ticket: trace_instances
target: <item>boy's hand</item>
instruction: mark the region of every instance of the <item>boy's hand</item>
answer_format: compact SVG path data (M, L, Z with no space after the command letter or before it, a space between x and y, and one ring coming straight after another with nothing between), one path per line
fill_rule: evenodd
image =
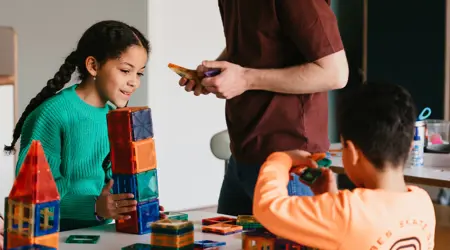
M315 182L311 184L304 182L300 179L304 184L309 186L315 195L318 195L329 192L330 193L337 193L338 191L336 179L333 173L330 169L326 168L319 168L322 172L321 176L317 178ZM295 168L290 172L292 172L299 175L302 173L303 169Z
M113 180L110 180L107 185L103 188L102 192L98 198L96 202L96 211L99 216L106 219L124 220L132 218L128 215L122 215L124 214L136 210L137 200L128 200L135 197L132 193L120 194L111 194L110 191L113 185Z

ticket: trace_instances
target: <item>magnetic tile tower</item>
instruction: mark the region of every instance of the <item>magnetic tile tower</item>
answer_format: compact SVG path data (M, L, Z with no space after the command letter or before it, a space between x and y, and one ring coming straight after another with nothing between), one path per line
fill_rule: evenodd
M15 180L13 187L9 195L5 200L4 229L5 227L4 242L5 249L58 249L59 233L60 198L57 187L45 156L44 151L40 142L35 140L31 144L19 173Z
M110 111L107 116L109 137L111 152L111 159L113 178L114 182L113 189L113 194L126 193L132 193L138 204L136 211L128 213L131 219L116 221L116 231L125 233L136 234L145 234L151 232L151 223L155 221L159 220L159 196L156 163L155 143L153 137L153 129L151 113L151 109L147 107L127 107Z

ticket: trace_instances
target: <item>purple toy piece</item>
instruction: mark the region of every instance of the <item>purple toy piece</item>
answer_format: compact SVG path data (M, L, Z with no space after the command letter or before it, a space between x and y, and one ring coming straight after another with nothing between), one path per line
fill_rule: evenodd
M212 69L214 70L210 70L204 73L205 77L213 77L218 75L222 72L221 71L220 69Z

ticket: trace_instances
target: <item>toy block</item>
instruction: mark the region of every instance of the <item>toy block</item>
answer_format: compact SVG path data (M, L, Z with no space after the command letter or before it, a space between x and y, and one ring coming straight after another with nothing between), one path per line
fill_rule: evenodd
M177 212L171 212L167 211L167 212L162 213L167 216L167 219L177 220L186 221L188 220L188 214Z
M113 194L130 193L134 194L134 199L136 199L139 203L144 202L158 198L159 193L158 186L157 169L152 170L148 171L137 174L132 175L118 174L113 174L114 183L113 186Z
M39 141L34 140L31 144L21 168L9 195L9 200L19 201L27 203L38 203L54 201L60 198L57 188L44 153L44 149Z
M276 239L277 237L271 233L265 230L258 230L254 231L243 232L242 243L242 249L246 250L259 249L265 249L272 250L276 249L275 247Z
M152 222L159 220L159 201L160 200L156 199L145 203L138 204L136 210L126 214L132 217L127 220L120 220L116 221L116 231L119 232L134 234L146 234L151 232L151 226Z
M199 76L196 70L188 69L172 63L169 63L168 66L171 70L181 77L183 77L189 80L193 80L196 84L200 84L200 81L205 77L213 77L218 75L222 72L221 71L220 69L213 69L208 71L203 74L203 76Z
M6 224L5 228L9 232L28 237L36 237L55 233L59 232L59 201L55 201L35 204L28 204L21 202L17 202L9 199L6 204L8 213L5 220Z
M55 248L50 247L34 244L33 245L25 246L16 248L8 249L11 250L58 250Z
M50 234L42 236L41 236L34 238L34 244L42 245L55 248L58 248L59 242L59 233L52 233L54 234Z
M198 84L200 83L201 79L198 75L196 70L188 69L172 63L170 63L169 62L168 67L178 75L181 77L183 77L189 80L193 80L194 81Z
M238 225L242 226L244 230L258 229L263 227L253 216L249 215L238 215L236 222L236 225Z
M59 232L59 227L60 207L59 200L45 203L40 203L35 205L35 215L39 215L35 217L34 230L34 236L41 236L45 235L52 234Z
M158 234L177 235L185 234L194 230L194 226L192 222L190 221L185 221L169 219L164 219L154 222L151 226L152 234L154 233Z
M152 229L151 240L152 249L157 248L183 249L186 248L193 249L194 237L194 226L192 222L188 221L174 220L168 219L165 219L154 222L151 226Z
M275 243L275 248L281 250L313 250L313 248L306 247L292 241L285 239L281 238L277 238L276 242Z
M51 248L55 248L58 249L59 235L59 233L57 233L36 237L25 236L9 232L7 234L8 240L8 244L6 249L11 249L29 246L34 245L39 245Z
M236 223L236 219L231 217L221 216L218 217L208 218L202 220L202 225L210 225L219 223L230 224L235 225Z
M7 238L10 236L15 238L14 234L15 235L23 236L29 238L36 236L34 235L35 213L36 209L34 204L29 204L12 200L7 200L7 214L5 214L5 219L7 227L5 227L7 232L10 233ZM10 241L11 239L6 240Z
M218 223L216 224L209 225L205 226L202 226L202 232L207 233L212 233L222 235L227 235L242 232L243 228L242 226L236 225L226 224L222 223Z
M151 109L147 107L127 107L110 111L107 116L108 128L109 137L111 144L125 144L128 142L141 140L151 138L153 137L153 126L151 114Z
M194 250L199 249L218 250L222 247L226 245L226 242L221 242L209 240L202 240L200 241L195 241L194 244Z
M111 158L112 172L116 174L133 174L151 170L156 168L157 163L156 158L155 144L153 138L149 138L135 142L131 142L123 144L116 144L110 143L111 151Z
M152 232L151 235L151 241L152 249L155 245L155 247L182 248L187 246L191 246L191 250L193 248L194 238L194 233L195 232L192 231L181 234L172 234L174 235L166 234L160 234Z
M66 239L65 243L78 244L95 244L99 241L100 237L99 235L71 235Z

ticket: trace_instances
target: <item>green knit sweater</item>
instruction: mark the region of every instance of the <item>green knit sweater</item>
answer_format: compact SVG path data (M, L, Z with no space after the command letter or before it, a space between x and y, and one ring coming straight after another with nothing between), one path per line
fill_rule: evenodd
M91 106L85 102L76 94L75 90L78 85L74 85L63 90L40 105L28 116L22 129L20 149L16 171L17 175L26 155L32 140L39 140L42 145L60 195L61 228L78 228L98 224L95 215L95 201L104 186L105 172L102 167L103 160L109 152L109 145L106 114L113 108L108 105L102 108ZM112 171L107 172L109 178ZM63 225L69 223L73 225Z

